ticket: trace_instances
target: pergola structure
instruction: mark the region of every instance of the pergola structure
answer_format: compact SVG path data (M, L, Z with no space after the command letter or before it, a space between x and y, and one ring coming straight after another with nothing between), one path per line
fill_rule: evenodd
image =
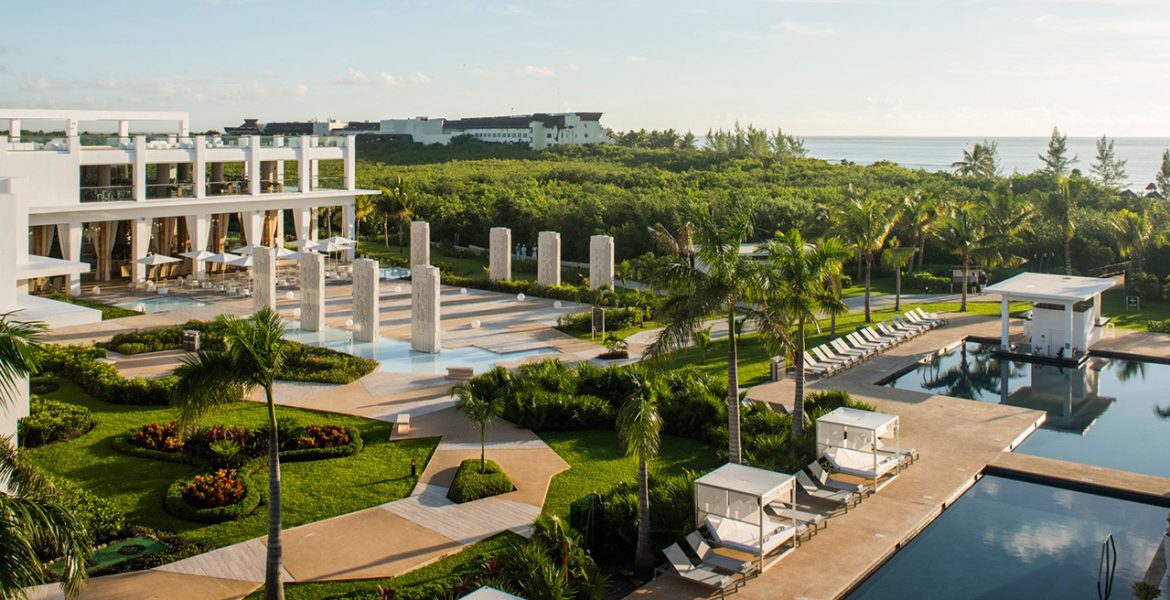
M1119 284L1115 279L1035 273L1023 273L987 287L984 291L1001 295L1001 350L1010 352L1010 303L1015 300L1033 303L1031 330L1026 354L1073 360L1085 355L1093 344L1101 339L1102 328L1106 322L1101 316L1101 293Z
M697 479L694 484L696 526L706 526L714 541L720 546L755 556L761 571L765 570L793 549L800 542L797 532L795 476L734 463L728 463ZM774 512L779 518L770 516L765 509L771 504L778 505Z
M901 458L897 451L886 450L899 448L900 436L899 417L895 415L846 407L840 407L817 419L816 426L817 454L828 461L834 471L868 480L872 483L875 491L879 489L878 482L888 475L897 476L901 469ZM881 485L889 482L892 476Z

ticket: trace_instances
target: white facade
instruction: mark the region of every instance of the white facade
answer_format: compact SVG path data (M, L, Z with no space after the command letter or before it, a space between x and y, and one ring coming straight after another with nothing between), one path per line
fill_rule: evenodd
M525 143L538 150L560 145L587 145L612 142L599 122L601 113L556 113L450 120L439 118L420 117L408 119L391 119L381 121L380 134L409 136L415 143L447 145L456 136L468 135L485 142L504 143Z
M987 287L984 291L1001 295L1001 345L1006 351L1010 346L1010 301L1033 302L1032 318L1027 336L1028 341L1023 353L1075 361L1084 356L1095 343L1101 339L1104 321L1101 317L1101 294L1117 285L1117 280L1088 277L1080 277L1033 273L1024 273Z

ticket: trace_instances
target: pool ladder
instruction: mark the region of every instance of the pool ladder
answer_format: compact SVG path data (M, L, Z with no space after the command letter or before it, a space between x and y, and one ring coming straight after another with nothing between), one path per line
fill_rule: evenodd
M1097 586L1097 591L1099 600L1108 600L1111 595L1117 561L1116 547L1113 535L1109 533L1103 542L1100 556Z

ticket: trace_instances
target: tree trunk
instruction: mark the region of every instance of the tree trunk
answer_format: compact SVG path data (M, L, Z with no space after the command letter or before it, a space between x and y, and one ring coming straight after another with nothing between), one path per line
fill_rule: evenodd
M400 251L400 256L404 255L403 229L403 221L404 220L400 219L398 225L398 243Z
M635 569L641 575L647 574L653 569L654 555L651 546L651 523L648 470L646 461L644 457L639 463L639 471L638 476L639 480L637 541L635 559Z
M901 279L901 267L895 267L896 288L895 311L896 312L900 310Z
M865 285L864 310L866 323L871 322L871 282L872 260L872 254L867 253L865 261L864 279Z
M1067 232L1067 227L1066 229L1066 233L1064 237L1064 245L1063 245L1066 275L1073 276L1073 268L1071 262L1072 258L1071 253L1071 237Z
M383 219L383 238L385 249L389 250L388 223L388 217L384 216Z
M794 378L795 388L791 428L792 436L790 443L795 443L796 438L802 434L804 415L804 394L805 380L804 363L805 325L802 317L798 322L797 327L795 351L795 369Z
M741 463L740 416L738 393L738 381L737 356L734 307L728 312L728 381L727 394L729 461L733 463Z
M967 308L968 282L969 277L968 268L969 260L967 256L963 256L961 291L961 303L960 312L966 312Z
M480 427L481 431L481 474L486 474L486 424L481 423Z
M282 512L281 477L279 459L279 435L272 386L264 386L268 408L269 428L269 449L268 453L269 463L268 533L265 577L265 600L284 600L284 593L282 577L282 544L281 540Z
M925 237L924 233L919 235L919 240L918 269L921 270L924 264L925 244Z

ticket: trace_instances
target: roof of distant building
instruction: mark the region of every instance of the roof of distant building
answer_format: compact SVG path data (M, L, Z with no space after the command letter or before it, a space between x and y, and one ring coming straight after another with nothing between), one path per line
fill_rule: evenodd
M565 118L567 114L574 114L583 121L598 122L603 112L581 112L579 113L538 113L527 115L520 115L464 118L444 121L444 129L457 131L473 129L528 129L533 121L539 122L546 127L554 127L561 128L565 127Z
M313 122L277 122L264 125L263 130L265 134L288 135L307 135L313 133Z

